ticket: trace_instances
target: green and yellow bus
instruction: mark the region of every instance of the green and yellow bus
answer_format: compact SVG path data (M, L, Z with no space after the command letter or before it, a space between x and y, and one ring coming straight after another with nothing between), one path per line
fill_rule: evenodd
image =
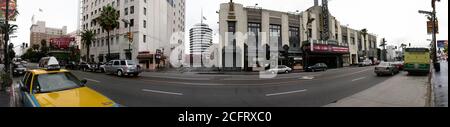
M408 72L409 73L416 73L425 74L429 73L430 69L430 50L427 48L407 48L405 49L404 58L404 70Z

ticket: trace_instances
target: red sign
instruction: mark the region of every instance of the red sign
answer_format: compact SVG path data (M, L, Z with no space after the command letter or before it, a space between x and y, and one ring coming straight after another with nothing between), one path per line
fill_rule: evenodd
M50 39L50 44L55 47L59 49L65 49L69 48L70 44L70 43L75 41L75 38L73 37L62 37L60 38L54 38Z
M332 52L341 53L348 53L349 52L349 48L345 47L332 47Z
M349 49L348 47L336 46L329 45L323 44L314 44L313 46L313 50L310 50L311 48L311 46L306 46L305 49L308 50L309 50L312 52L323 53L349 53Z

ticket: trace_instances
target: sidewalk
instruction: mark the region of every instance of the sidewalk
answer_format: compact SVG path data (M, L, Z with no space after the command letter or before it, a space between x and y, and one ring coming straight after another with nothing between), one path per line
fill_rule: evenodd
M10 107L9 98L10 100L9 93L5 92L0 92L0 107Z
M439 72L435 72L433 69L431 82L433 87L434 105L432 106L439 107L448 107L448 62L446 61L441 61L440 66L441 64L441 71Z
M332 103L323 107L424 107L429 106L429 89L428 76L407 76L407 72L401 72L395 76L373 87L361 92L351 96L338 101L337 103Z

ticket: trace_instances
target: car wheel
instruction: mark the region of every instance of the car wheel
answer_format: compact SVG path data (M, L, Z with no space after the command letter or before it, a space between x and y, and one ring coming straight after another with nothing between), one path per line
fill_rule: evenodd
M315 72L315 69L311 69L311 72Z
M395 74L394 70L393 72L392 70L391 75L394 76Z
M105 69L101 69L101 72L104 73L105 73Z
M123 76L123 72L120 70L117 71L117 76L122 77Z
M288 74L290 72L286 70L285 73Z
M81 69L85 72L86 72L86 68Z

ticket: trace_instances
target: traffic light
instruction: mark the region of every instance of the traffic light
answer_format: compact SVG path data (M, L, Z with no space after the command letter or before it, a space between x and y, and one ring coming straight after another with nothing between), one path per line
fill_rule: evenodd
M133 39L133 33L132 32L128 32L127 35L127 36L130 41L131 43Z

